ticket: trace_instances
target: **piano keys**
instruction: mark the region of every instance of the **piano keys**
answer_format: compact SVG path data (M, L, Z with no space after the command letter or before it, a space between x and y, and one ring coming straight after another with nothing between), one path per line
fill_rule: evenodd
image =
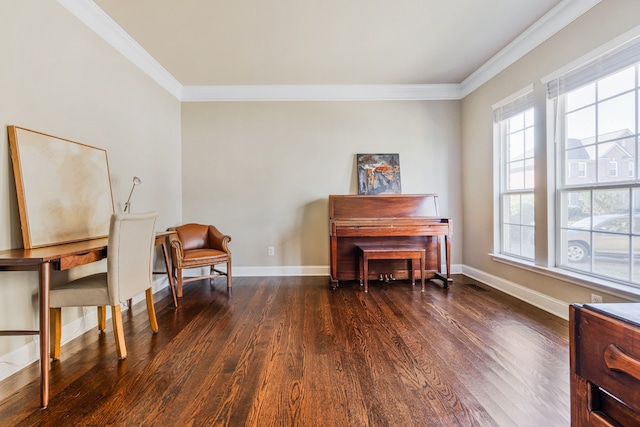
M425 269L421 272L428 279L436 278L442 280L446 289L451 280L450 263L452 224L451 219L439 217L437 211L437 194L414 195L333 195L329 195L330 243L330 263L331 285L334 289L339 286L339 281L359 280L359 256L358 245L408 246L424 247L426 253ZM368 280L375 280L381 277L390 277L401 280L411 279L411 261L398 259L370 261ZM441 256L442 248L440 240L444 240L446 273L442 272Z

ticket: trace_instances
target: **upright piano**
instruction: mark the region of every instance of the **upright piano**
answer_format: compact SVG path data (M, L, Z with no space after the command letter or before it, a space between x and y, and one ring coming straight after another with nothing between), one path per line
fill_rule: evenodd
M359 280L358 247L362 245L408 245L422 247L426 249L425 278L437 278L443 281L445 289L451 280L450 263L452 224L451 219L438 217L437 208L437 194L411 195L386 195L329 195L330 243L330 271L332 288L338 287L340 281ZM394 260L371 260L369 267L369 279L390 278L405 280L411 277L411 260ZM446 275L441 272L441 239L444 239L446 270Z

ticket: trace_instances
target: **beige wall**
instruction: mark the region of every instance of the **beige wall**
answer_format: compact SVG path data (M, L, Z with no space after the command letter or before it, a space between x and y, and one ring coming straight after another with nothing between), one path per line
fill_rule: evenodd
M493 261L489 254L492 250L493 226L493 172L490 166L493 161L493 142L492 105L529 84L535 84L534 90L541 101L544 97L544 88L540 82L541 78L595 49L640 24L640 2L633 0L604 0L597 6L464 99L462 103L462 128L463 150L462 160L463 180L463 227L465 231L463 246L463 259L466 266L507 281L513 282L532 290L566 302L588 302L593 290ZM604 294L605 302L616 301L621 299ZM540 164L536 162L536 174L541 173Z
M183 217L185 221L211 222L233 237L232 245L235 267L257 266L320 266L328 274L328 194L357 194L355 159L356 153L400 153L402 193L438 193L441 215L460 221L460 114L458 101L436 102L406 101L402 102L264 102L242 103L184 103L182 110L183 177ZM454 244L453 263L461 263L462 244ZM276 257L267 257L267 246L275 247ZM456 228L454 242L461 241L462 229Z
M132 176L137 175L144 181L135 191L132 203L132 211L157 210L160 214L158 228L162 229L181 222L180 102L155 83L55 1L3 0L0 4L0 119L0 191L0 250L23 246L6 129L6 125L17 125L102 148L107 150L116 210L121 210L131 187ZM33 273L1 273L0 278L0 329L24 329L37 328L37 276ZM0 379L5 372L36 358L37 352L32 337L0 337ZM95 323L95 310L65 309L62 320L65 325L86 313L88 317L81 325ZM66 273L55 272L53 280L60 280Z

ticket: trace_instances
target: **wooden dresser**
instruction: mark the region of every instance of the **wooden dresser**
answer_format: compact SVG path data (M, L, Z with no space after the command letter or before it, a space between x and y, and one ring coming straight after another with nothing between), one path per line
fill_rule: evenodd
M576 426L640 426L640 303L612 303L608 304L570 305L571 425Z

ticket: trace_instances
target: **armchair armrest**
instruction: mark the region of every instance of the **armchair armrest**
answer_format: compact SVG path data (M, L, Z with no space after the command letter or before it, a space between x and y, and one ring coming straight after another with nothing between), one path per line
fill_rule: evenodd
M231 240L231 236L225 235L218 230L215 226L209 225L208 229L209 239L209 243L212 248L216 249L221 250L227 253L231 253L229 249L228 244Z
M169 239L170 249L172 261L173 265L178 266L182 266L182 260L184 256L181 242L177 234L172 234ZM175 231L175 228L170 228L169 231Z

